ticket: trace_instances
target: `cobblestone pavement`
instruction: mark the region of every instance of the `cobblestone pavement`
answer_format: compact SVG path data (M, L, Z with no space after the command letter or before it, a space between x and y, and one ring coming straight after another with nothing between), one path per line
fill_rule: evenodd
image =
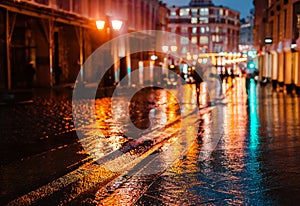
M203 142L196 142L193 148L189 150L185 158L179 161L171 168L158 177L147 189L142 197L137 200L136 205L201 205L293 205L297 205L300 199L300 161L299 157L300 153L300 100L299 96L273 92L269 88L256 90L252 86L248 101L243 102L237 87L229 96L230 103L223 108L224 122L224 133L217 147L209 158L199 161L199 156L206 145L210 135L208 125L203 135Z
M223 134L217 146L211 155L202 158L206 149L210 144L210 140L213 134L211 122L215 120L210 112L205 112L201 118L203 121L200 127L204 128L203 132L192 145L186 154L169 168L157 174L141 175L148 170L166 162L166 156L175 155L171 147L168 152L162 156L152 158L145 164L132 176L124 176L103 187L90 191L75 201L72 205L84 204L91 205L213 205L298 205L300 188L300 162L299 158L300 150L300 119L299 115L300 103L300 96L274 92L269 88L255 88L252 83L248 98L242 90L243 82L238 82L235 88L231 91L226 99L227 103L218 111L220 115L224 115Z
M93 162L92 158L86 152L82 146L83 143L92 144L102 144L101 149L96 152L102 155L108 154L114 150L121 148L124 143L129 141L131 137L126 137L116 129L120 124L113 121L111 113L111 98L103 98L96 100L98 126L103 130L104 138L98 138L97 142L91 138L83 142L79 140L76 134L72 117L72 90L63 88L51 90L34 90L33 95L33 103L5 105L0 107L0 111L2 119L0 124L1 148L1 165L0 172L1 176L0 183L1 193L0 198L1 202L5 202L34 190L60 178L75 171L82 166ZM168 110L166 118L167 121L173 121L168 116L172 115L175 119L174 109L168 109L166 100L157 102L161 104L165 105ZM85 105L87 101L83 100L81 105ZM143 122L143 118L141 118L138 122ZM64 186L60 185L59 189Z
M14 205L25 203L40 205L68 204L73 205L188 205L221 205L225 204L242 205L297 204L300 200L299 196L300 184L300 115L300 96L274 92L269 87L263 88L251 86L249 96L245 94L243 79L236 79L233 89L228 92L226 98L215 106L202 109L200 114L190 113L186 116L188 124L183 127L187 134L177 133L180 122L176 121L178 106L168 107L172 102L168 96L163 103L161 98L154 100L165 106L167 117L160 116L159 121L166 119L173 124L163 127L158 136L164 136L164 140L153 149L144 144L136 150L130 150L130 137L123 135L111 120L110 108L111 98L104 98L97 100L96 107L100 105L104 108L98 110L98 123L106 133L105 138L100 140L88 140L90 144L101 144L103 150L97 152L104 156L111 154L116 150L123 150L124 154L136 152L146 154L124 173L108 171L100 165L95 163L86 152L76 135L71 115L71 90L36 91L33 104L6 106L0 107L0 111L2 119L0 124L1 158L0 201ZM217 135L221 137L215 148L213 138ZM127 165L126 154L120 158L122 164ZM153 137L156 130L149 133ZM184 154L177 155L180 151ZM200 115L198 119L194 115Z

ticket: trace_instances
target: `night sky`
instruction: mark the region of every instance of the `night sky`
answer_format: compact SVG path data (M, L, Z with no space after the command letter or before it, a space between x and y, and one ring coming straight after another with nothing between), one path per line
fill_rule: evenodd
M216 5L222 5L231 8L231 9L239 11L240 13L241 18L244 18L248 16L251 8L254 8L253 1L254 0L212 0L212 2ZM163 2L167 3L168 6L176 5L179 6L185 5L186 6L189 4L190 0L163 0Z

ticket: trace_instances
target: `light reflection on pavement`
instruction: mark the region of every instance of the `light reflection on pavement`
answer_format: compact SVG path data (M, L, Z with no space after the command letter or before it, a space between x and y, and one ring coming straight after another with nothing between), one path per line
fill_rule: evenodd
M299 96L273 92L269 86L263 88L252 86L248 97L245 91L245 84L244 79L235 78L233 90L228 90L226 98L217 104L213 109L205 108L199 115L201 121L195 121L193 115L187 116L189 125L184 125L186 135L175 134L171 137L152 155L145 157L143 164L138 164L127 173L120 175L111 174L96 165L73 168L74 174L80 176L75 172L80 171L83 175L82 184L72 184L67 188L62 188L54 195L37 202L48 204L69 203L73 205L178 205L221 205L225 204L244 205L268 205L295 204L300 201L298 194L300 193L300 103ZM87 144L94 148L94 154L99 158L104 157L114 151L122 149L133 138L124 135L121 131L125 128L122 119L122 105L114 105L118 111L117 123L113 121L110 111L111 98L103 98L96 100L97 120L97 127L101 127L104 137L98 138L98 133L93 133L85 140ZM1 168L1 176L7 178L1 180L2 186L7 185L7 191L13 193L21 181L21 175L17 178L8 175L17 169L30 168L23 172L23 178L33 182L21 188L12 197L17 198L16 194L23 195L53 180L53 178L37 180L36 176L41 172L47 175L47 169L38 169L37 165L43 167L43 155L37 155L22 162L15 161ZM167 135L177 130L180 125L180 121L166 127L166 124L178 119L178 106L176 99L169 96L166 92L157 90L154 99L157 105L149 110L152 116L149 120L149 128L153 122L161 127L160 134ZM64 167L64 164L51 164L62 160L74 163L69 152L71 148L79 153L86 155L85 151L72 144L66 144L59 155L45 154L51 158L45 165L50 168L54 166ZM179 95L177 99L182 97L186 115L194 110L195 94L187 92ZM61 183L65 185L70 181L67 177L76 177L68 175L64 176L60 172ZM214 148L214 135L222 136L216 148ZM179 159L174 158L178 152L187 152ZM101 181L106 175L110 177L110 182ZM145 119L133 118L137 124ZM231 86L223 84L223 92ZM59 168L51 169L51 173L57 172ZM148 174L149 168L157 173ZM83 102L82 106L89 106L89 102ZM213 149L212 155L206 152ZM218 123L221 116L224 121ZM207 99L203 96L204 105Z

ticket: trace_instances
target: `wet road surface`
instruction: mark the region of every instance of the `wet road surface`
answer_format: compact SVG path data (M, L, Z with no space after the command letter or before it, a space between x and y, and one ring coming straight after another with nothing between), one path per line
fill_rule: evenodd
M162 95L159 91L154 102L159 102L160 108L152 120L168 125L149 132L149 138L156 137L157 145L142 145L137 149L124 149L132 139L120 132L119 124L114 123L109 112L111 99L105 98L97 100L99 126L105 129L105 138L85 140L91 144L100 144L102 149L96 152L99 157L105 157L115 151L120 150L127 154L137 153L135 165L126 164L131 155L116 158L117 164L123 161L125 172L111 171L111 167L104 167L93 161L77 138L72 123L70 95L66 92L36 99L32 105L0 107L1 115L8 116L7 121L1 121L1 142L2 147L1 170L1 202L15 205L26 202L41 205L69 204L74 205L218 205L228 204L239 205L296 205L300 200L300 124L300 96L273 92L270 87L262 88L251 84L248 97L244 89L243 79L236 79L233 89L228 92L226 98L213 107L202 109L200 113L194 113L190 103L195 102L193 95L185 97L186 121L176 121L179 106L167 95ZM176 132L183 122L187 123L181 133ZM217 135L218 141L215 146L214 140ZM229 87L224 85L224 92ZM141 118L136 124L145 120Z

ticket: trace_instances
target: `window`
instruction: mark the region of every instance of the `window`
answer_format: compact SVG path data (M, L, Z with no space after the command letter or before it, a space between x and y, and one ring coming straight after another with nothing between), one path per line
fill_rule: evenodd
M221 45L215 45L214 48L214 52L220 52L221 51L220 46Z
M221 17L224 13L224 10L222 9L219 10L219 14Z
M187 18L182 18L181 20L180 18L180 23L190 23L191 21L191 19Z
M181 37L180 40L180 44L183 45L187 45L189 43L189 39L186 37Z
M209 32L210 28L209 30L209 26L204 26L200 27L200 33L204 33Z
M192 15L198 15L198 9L194 8L191 9Z
M176 11L174 10L172 10L170 14L172 16L176 16Z
M200 17L199 19L199 23L206 24L204 23L208 23L208 18L206 17Z
M190 9L186 8L184 9L180 9L180 16L188 16L190 11Z
M220 42L220 38L219 35L212 35L212 41L215 42Z
M195 37L191 37L191 43L193 44L197 44L197 38L199 37L193 36Z
M200 31L202 34L206 32L206 31L205 27L201 27L200 30Z
M188 33L188 27L181 27L181 33L185 34Z
M191 20L192 25L193 24L197 24L199 22L197 20L199 19L196 17L192 17Z
M201 36L200 38L200 42L201 46L203 44L208 44L208 37L206 36Z
M182 54L186 54L187 52L187 47L183 46L185 47L182 47L182 51L181 52Z
M209 15L209 9L207 8L200 8L200 15L203 16Z
M192 29L192 33L195 34L197 34L197 27L193 27Z

